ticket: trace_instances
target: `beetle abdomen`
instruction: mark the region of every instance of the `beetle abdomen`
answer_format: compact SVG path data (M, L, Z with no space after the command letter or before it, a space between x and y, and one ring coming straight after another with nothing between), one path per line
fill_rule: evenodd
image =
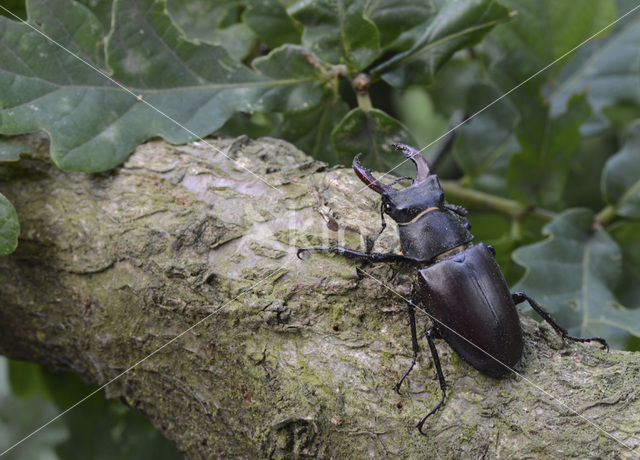
M507 374L510 370L504 366L513 367L519 360L522 354L523 339L519 317L506 282L494 257L484 244L480 243L448 259L443 260L427 268L420 270L419 282L421 296L429 313L443 324L436 322L436 326L446 341L462 359L479 371L487 375L497 377Z

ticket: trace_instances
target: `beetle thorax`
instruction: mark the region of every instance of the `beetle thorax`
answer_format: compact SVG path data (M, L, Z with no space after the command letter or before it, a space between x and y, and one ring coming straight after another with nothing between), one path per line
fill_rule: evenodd
M401 190L384 193L382 196L384 211L397 222L402 252L405 257L419 261L429 261L450 250L471 241L473 237L468 230L468 223L466 219L445 206L443 192L436 175L431 175L423 181Z

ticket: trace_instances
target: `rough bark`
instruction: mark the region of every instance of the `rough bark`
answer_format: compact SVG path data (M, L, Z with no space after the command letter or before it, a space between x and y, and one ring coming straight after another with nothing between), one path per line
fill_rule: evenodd
M411 291L412 269L405 267L357 264L342 258L315 255L302 262L295 258L295 246L333 241L359 248L362 235L374 234L378 224L377 195L366 190L348 169L326 169L284 142L266 138L255 142L243 138L211 140L235 163L200 142L180 147L157 141L140 146L122 168L93 175L60 171L48 161L46 137L31 136L40 151L0 169L0 190L15 204L23 228L17 252L0 260L0 352L10 357L38 361L53 370L72 370L94 384L103 384L164 345L162 349L107 386L107 397L118 398L149 417L189 458L545 458L634 458L640 451L631 452L580 416L638 450L640 431L638 399L640 355L616 350L606 354L596 346L562 343L548 326L523 318L526 344L523 361L516 368L527 380L514 376L498 380L483 376L463 363L441 340L438 346L449 389L446 406L426 423L427 437L419 435L414 425L441 397L430 356L424 349L400 396L392 388L410 362L411 348L405 301L359 270L364 270L405 296ZM395 245L392 227L379 244L380 251ZM265 177L276 191L239 166ZM420 331L428 322L418 311ZM204 320L165 347L168 341Z

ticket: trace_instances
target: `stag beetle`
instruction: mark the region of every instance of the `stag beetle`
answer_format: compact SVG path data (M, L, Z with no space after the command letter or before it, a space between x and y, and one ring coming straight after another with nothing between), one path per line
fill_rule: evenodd
M408 307L413 353L411 364L395 386L398 395L402 383L414 367L419 350L415 317L416 302L422 304L434 324L426 330L426 337L432 356L442 395L440 402L420 420L417 427L422 435L424 422L443 405L446 397L446 385L434 339L442 337L464 361L485 375L498 378L506 375L521 359L523 347L523 334L515 305L526 301L562 338L580 342L596 341L608 350L608 343L601 337L584 338L570 336L567 331L534 300L523 292L511 293L494 256L495 252L492 246L479 243L474 245L466 210L460 206L447 204L437 175L431 174L427 162L419 151L403 144L393 144L394 148L404 153L416 166L417 174L411 185L399 190L392 187L395 181L387 185L379 181L359 162L360 153L353 159L353 168L357 176L371 189L382 196L381 212L382 228L374 239L380 235L386 226L384 214L388 215L397 222L401 249L400 253L372 253L373 242L368 245L366 253L338 246L298 248L297 255L307 251L321 251L339 254L355 260L374 262L412 262L418 267L418 280Z

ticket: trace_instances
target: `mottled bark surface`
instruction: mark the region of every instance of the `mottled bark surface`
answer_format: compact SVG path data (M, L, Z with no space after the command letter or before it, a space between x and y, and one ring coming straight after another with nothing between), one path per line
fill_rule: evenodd
M40 152L0 169L0 190L15 204L23 228L18 251L0 261L0 352L10 357L38 361L53 370L72 370L97 385L105 383L194 325L201 322L107 387L108 397L119 398L148 417L190 458L638 458L640 450L629 451L576 413L636 449L640 445L639 354L601 351L598 346L563 344L549 327L524 319L525 355L517 369L528 381L515 376L499 380L484 377L463 363L441 340L437 342L450 391L445 407L427 422L428 437L419 435L413 426L441 397L430 356L424 349L400 396L392 388L411 360L410 334L403 299L357 269L364 270L406 297L411 289L412 269L385 265L361 265L336 257L314 255L303 262L295 258L294 247L330 240L358 248L363 234L373 234L379 224L376 194L366 190L348 169L327 170L282 140L212 140L234 163L201 142L177 147L158 141L140 146L121 169L93 175L60 171L49 163L45 138L34 136L32 142L40 142ZM387 250L395 243L392 227L377 249ZM276 191L243 169L241 165L266 178ZM421 332L427 323L426 314L417 312Z

